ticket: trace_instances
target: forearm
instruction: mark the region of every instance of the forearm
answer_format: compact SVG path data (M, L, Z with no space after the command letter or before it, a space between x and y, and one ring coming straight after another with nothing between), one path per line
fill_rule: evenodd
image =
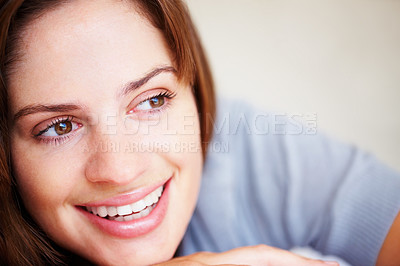
M387 235L379 254L378 257L376 265L379 266L400 265L400 211L396 218Z

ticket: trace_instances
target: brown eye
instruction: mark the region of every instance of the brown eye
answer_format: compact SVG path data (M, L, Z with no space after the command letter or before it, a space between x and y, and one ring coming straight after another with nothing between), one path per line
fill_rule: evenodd
M57 134L58 135L62 135L70 133L72 130L72 122L70 121L64 121L66 122L61 122L54 125L54 129Z
M159 96L157 97L151 98L149 101L151 107L154 108L158 108L164 105L165 100L163 96Z
M151 113L157 112L162 110L169 104L169 100L174 98L176 93L164 92L157 95L155 95L144 100L137 104L136 107L129 111L128 113L132 113L140 111Z

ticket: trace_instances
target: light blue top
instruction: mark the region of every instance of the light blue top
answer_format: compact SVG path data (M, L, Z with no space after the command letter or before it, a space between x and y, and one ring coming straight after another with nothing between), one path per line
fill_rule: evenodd
M310 246L324 254L336 255L355 265L374 265L381 246L389 229L400 208L400 175L379 162L374 156L361 151L354 147L328 138L320 133L316 133L315 118L306 118L307 129L296 121L296 117L284 118L280 116L258 111L243 103L220 101L214 137L207 155L198 204L180 248L178 254L183 255L199 251L208 251L219 252L242 246L265 244L285 249L289 249L295 246Z

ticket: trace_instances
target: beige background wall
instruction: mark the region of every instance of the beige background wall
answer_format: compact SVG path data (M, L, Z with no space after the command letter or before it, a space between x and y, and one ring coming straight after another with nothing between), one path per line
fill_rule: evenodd
M382 160L400 171L400 1L395 0L235 0L186 0L199 30L208 53L215 76L219 94L243 98L265 109L295 113L313 112L318 114L318 129L343 140L354 143L364 149L374 153Z

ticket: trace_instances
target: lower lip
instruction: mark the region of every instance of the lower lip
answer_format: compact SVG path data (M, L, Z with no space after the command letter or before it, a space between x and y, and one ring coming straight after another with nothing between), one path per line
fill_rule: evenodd
M141 236L147 234L152 231L160 225L166 215L169 195L169 181L164 185L164 190L156 206L150 213L150 214L144 217L130 221L125 222L114 221L102 218L78 207L77 208L80 212L84 214L89 220L92 223L96 226L102 231L116 237L123 238L132 238Z

